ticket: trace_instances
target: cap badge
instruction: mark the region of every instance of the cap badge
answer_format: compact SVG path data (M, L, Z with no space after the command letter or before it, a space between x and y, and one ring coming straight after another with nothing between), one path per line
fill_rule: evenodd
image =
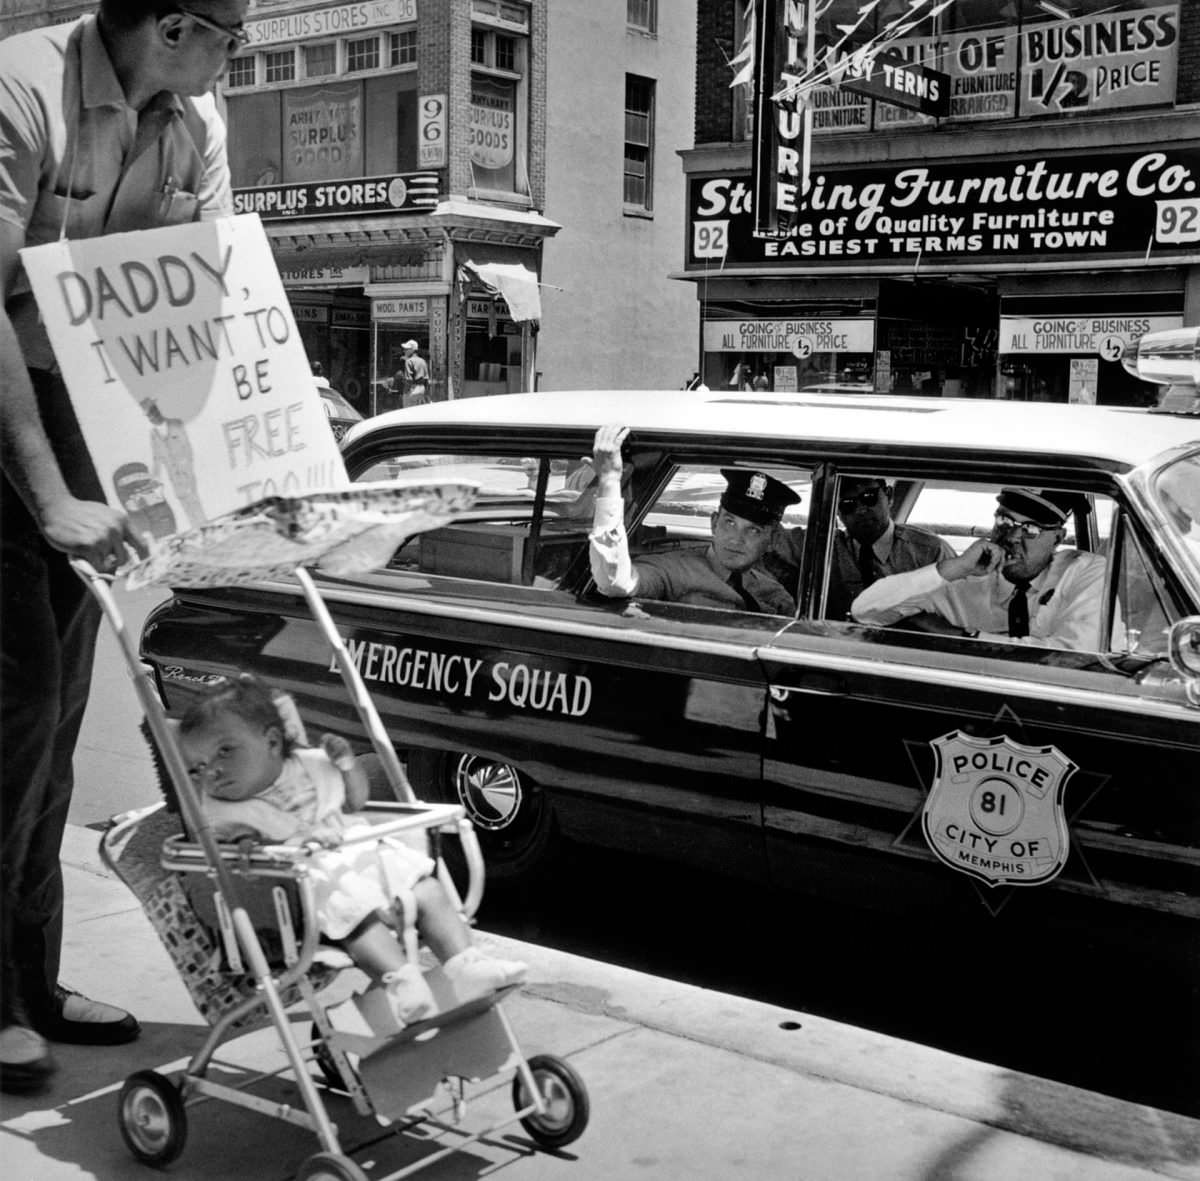
M760 473L755 473L751 477L748 483L745 494L748 498L756 500L763 500L767 485L767 480L766 476Z

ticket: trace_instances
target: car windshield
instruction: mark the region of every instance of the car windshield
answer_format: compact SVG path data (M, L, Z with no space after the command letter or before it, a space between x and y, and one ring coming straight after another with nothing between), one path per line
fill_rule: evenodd
M1196 560L1200 565L1200 455L1192 454L1170 464L1160 471L1151 483L1151 491L1162 510L1165 518L1178 533Z

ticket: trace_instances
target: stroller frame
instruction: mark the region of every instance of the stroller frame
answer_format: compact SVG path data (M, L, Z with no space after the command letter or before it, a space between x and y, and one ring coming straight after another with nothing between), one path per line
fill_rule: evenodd
M208 1035L176 1081L154 1071L137 1071L123 1086L118 1112L121 1134L133 1154L144 1163L161 1168L181 1154L187 1134L186 1107L215 1098L313 1131L321 1148L300 1167L299 1181L365 1181L366 1174L343 1150L322 1090L345 1092L357 1113L395 1124L396 1135L423 1123L460 1139L377 1181L397 1181L518 1121L538 1146L556 1150L576 1140L586 1126L590 1109L584 1084L570 1064L550 1054L525 1057L500 1002L512 988L459 1004L436 967L425 974L440 1003L451 1003L432 1017L390 1032L372 1028L375 1037L337 1030L313 980L315 968L339 969L352 963L343 952L321 948L307 861L314 850L289 846L259 846L251 851L218 843L207 822L149 668L140 661L106 577L82 560L72 559L73 567L97 600L125 658L140 705L175 792L184 825L195 841L176 834L163 840L160 867L170 873L203 875L215 886L222 947L232 972L246 967L252 988L212 1018ZM483 896L484 866L477 839L461 805L418 802L365 685L308 570L298 565L292 573L327 643L397 802L369 803L366 809L380 818L363 841L414 833L427 835L439 880L465 921L472 921ZM246 1024L264 1011L276 1032L288 1063L278 1070L257 1074L235 1086L207 1077L220 1044L247 1031ZM471 1133L457 1125L465 1113L465 1084L493 1077L515 1061L512 1114ZM250 879L274 882L270 893L283 948L283 970L273 970L244 898ZM118 817L100 845L103 857L119 873L112 851L128 833L165 808L160 804ZM466 898L462 898L439 853L442 834L455 834L461 841L468 877ZM248 1092L248 1088L264 1080L289 1074L300 1092L302 1109ZM298 1040L287 1010L303 1002L314 1022L310 1042ZM441 1120L425 1106L432 1094L449 1089L456 1122ZM417 947L411 909L406 907L404 940L411 956ZM414 1083L407 1087L393 1075L408 1058ZM300 936L286 886L298 891ZM307 1068L315 1060L323 1076L324 1088Z

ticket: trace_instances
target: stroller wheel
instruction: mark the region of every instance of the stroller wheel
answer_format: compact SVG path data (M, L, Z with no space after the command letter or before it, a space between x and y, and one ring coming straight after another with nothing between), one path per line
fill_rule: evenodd
M335 1153L321 1152L304 1161L297 1175L297 1181L368 1181L367 1176L363 1171L351 1158Z
M187 1121L186 1112L179 1089L171 1080L154 1071L142 1071L129 1076L122 1088L119 1101L120 1131L127 1146L138 1159L147 1164L163 1166L175 1160L183 1150L187 1135Z
M549 1148L560 1148L575 1141L585 1131L590 1115L590 1105L585 1085L576 1071L565 1061L553 1055L534 1055L527 1062L546 1109L540 1116L536 1111L521 1119L522 1126L539 1145ZM522 1074L519 1070L514 1078L512 1091L514 1107L519 1111L534 1102L526 1087Z

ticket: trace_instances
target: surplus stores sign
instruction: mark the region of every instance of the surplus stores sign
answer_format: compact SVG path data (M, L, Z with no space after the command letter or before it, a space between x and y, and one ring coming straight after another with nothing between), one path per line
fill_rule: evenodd
M951 260L1014 258L1028 255L1060 259L1125 256L1154 261L1154 255L1200 252L1200 150L1190 149L955 163L934 163L840 171L813 169L808 189L785 194L778 204L785 233L756 237L750 176L695 177L690 181L688 266L727 265L795 266L803 263L868 266L874 263Z
M438 200L438 178L436 173L410 173L397 175L234 189L235 213L257 213L262 220L309 217L430 212L436 207Z

